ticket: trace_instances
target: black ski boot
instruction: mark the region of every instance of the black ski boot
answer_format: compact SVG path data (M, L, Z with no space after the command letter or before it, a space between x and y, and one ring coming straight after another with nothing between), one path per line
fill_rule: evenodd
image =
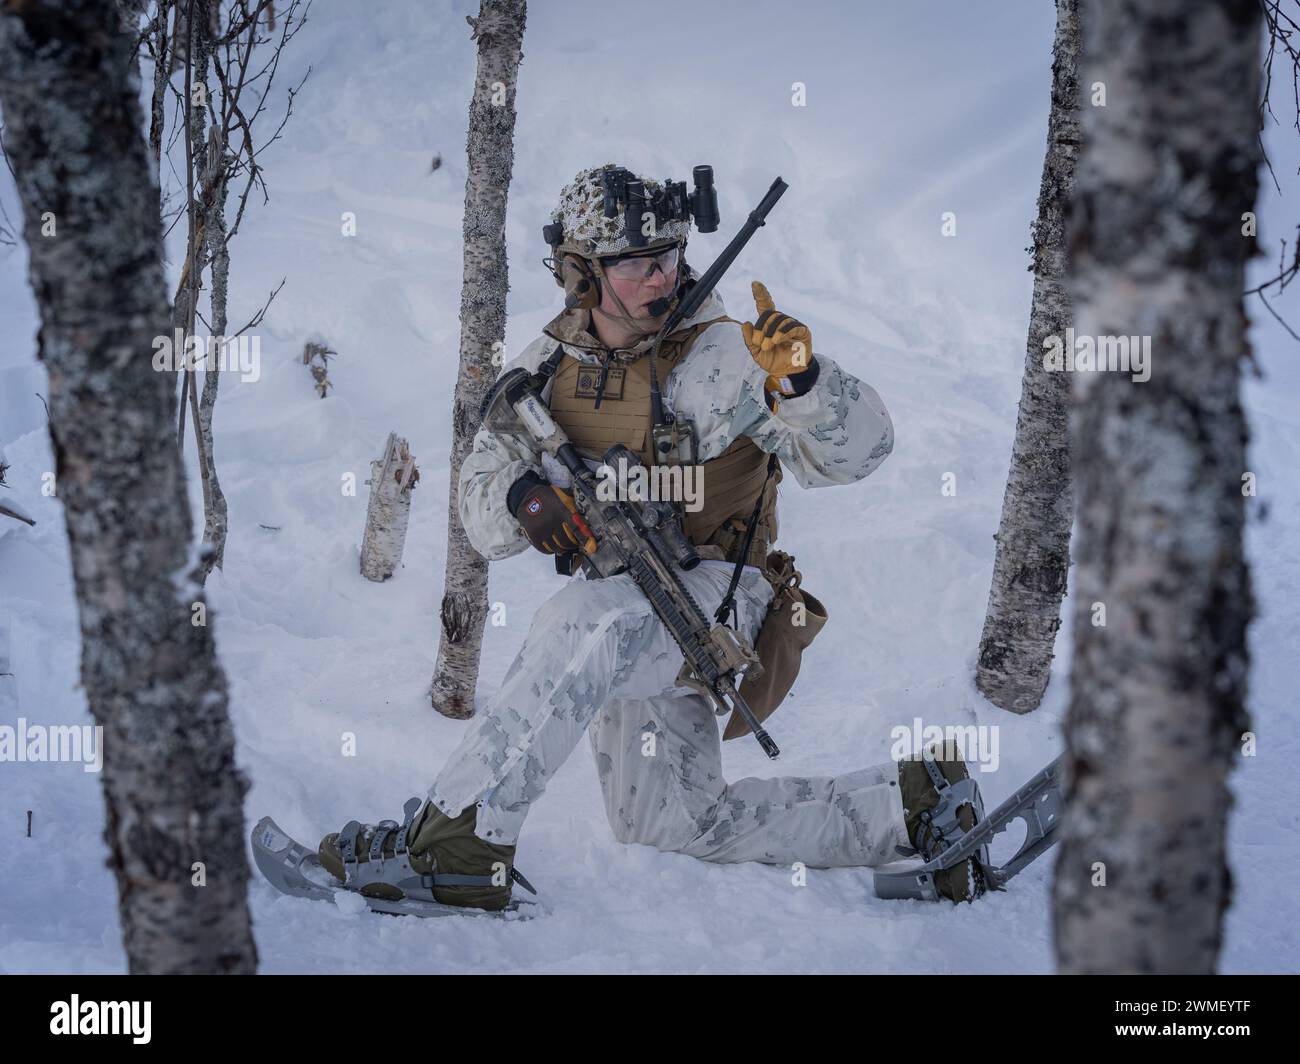
M375 826L351 821L340 832L324 836L317 851L320 865L345 886L369 897L393 900L406 898L437 902L442 905L497 911L510 906L512 887L516 881L533 893L532 887L513 867L515 846L490 844L474 835L477 807L473 804L451 819L429 801L413 798L406 803L402 826L389 819Z
M984 810L977 783L971 778L953 743L946 743L941 752L933 746L925 751L921 759L906 758L899 763L899 780L907 831L912 844L926 862L930 861L958 841L984 817ZM935 885L940 895L955 902L970 901L986 892L984 867L988 862L987 847L982 847L976 855L953 867L935 873Z

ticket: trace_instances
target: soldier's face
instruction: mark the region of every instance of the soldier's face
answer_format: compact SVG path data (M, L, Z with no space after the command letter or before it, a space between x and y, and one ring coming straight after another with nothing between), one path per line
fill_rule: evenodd
M621 276L622 268L611 273L606 267L606 283L602 287L601 308L612 314L621 313L609 289L612 288L633 318L653 318L647 308L648 304L666 295L677 281L677 266L675 261L671 262L667 271L657 265L653 265L649 256L632 260L649 271L649 276L640 268L635 269L633 277Z

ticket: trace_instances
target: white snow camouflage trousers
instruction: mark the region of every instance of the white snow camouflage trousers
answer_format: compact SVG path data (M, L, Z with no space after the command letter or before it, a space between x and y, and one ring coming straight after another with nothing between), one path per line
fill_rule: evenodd
M683 659L679 648L628 574L596 580L573 578L539 609L497 695L476 716L429 791L430 800L451 817L477 802L476 835L492 843L514 845L530 807L587 731L615 838L719 862L753 861L821 867L876 865L899 859L896 847L908 847L896 763L889 762L834 777L745 778L729 784L722 778L720 726L706 698L674 683ZM735 595L740 627L754 641L773 591L758 570L746 567ZM706 561L681 576L706 616L713 617L730 579L732 566Z

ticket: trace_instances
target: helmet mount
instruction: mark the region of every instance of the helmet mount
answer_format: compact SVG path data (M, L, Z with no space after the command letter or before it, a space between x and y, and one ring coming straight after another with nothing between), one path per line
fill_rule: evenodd
M717 231L719 220L716 191L711 166L701 165L694 168L695 191L688 196L685 181L666 180L647 194L646 183L622 167L607 167L602 172L603 215L610 219L618 217L621 205L627 244L633 248L645 247L661 225L675 221L689 222L694 217L696 227L702 234ZM640 222L629 227L626 223L628 216Z

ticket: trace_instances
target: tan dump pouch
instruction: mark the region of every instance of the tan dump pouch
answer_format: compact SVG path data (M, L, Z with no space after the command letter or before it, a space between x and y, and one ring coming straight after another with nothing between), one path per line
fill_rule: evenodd
M768 555L763 574L775 591L754 646L762 667L762 674L756 678L746 677L739 691L760 723L769 717L785 699L798 675L804 650L812 643L827 621L827 612L821 601L800 587L801 575L794 567L794 557L776 549ZM724 729L724 741L750 734L750 728L734 710Z

